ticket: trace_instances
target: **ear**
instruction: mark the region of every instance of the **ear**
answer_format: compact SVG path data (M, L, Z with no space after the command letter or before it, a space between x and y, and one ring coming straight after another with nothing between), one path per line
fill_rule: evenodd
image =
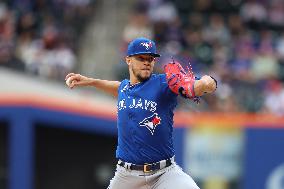
M127 64L128 65L132 64L131 63L131 61L130 57L127 56L125 59L125 61Z

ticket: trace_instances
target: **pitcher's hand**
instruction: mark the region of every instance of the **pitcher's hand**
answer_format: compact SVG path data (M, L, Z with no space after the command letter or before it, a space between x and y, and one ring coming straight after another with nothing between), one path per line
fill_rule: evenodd
M82 76L83 75L72 73L70 73L65 77L66 85L71 89L75 88L73 87L82 86L87 86L89 84L90 80L88 77Z

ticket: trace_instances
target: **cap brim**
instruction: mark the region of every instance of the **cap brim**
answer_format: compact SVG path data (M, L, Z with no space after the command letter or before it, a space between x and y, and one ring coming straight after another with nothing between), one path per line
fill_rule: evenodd
M138 52L140 53L136 53L128 55L128 56L141 55L150 55L154 57L160 57L161 55L160 54L145 52Z

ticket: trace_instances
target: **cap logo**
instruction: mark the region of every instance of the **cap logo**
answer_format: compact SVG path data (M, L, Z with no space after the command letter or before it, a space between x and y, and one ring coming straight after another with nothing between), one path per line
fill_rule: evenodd
M148 49L152 47L152 43L150 42L143 42L140 44L146 48L146 50L150 50Z

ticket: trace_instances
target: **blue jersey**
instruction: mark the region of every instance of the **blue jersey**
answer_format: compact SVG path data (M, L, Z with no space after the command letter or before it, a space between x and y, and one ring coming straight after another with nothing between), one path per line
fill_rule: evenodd
M116 154L117 158L130 163L138 164L151 163L170 158L174 155L173 140L172 134L173 130L173 111L177 104L177 95L170 90L167 84L165 74L156 75L154 73L148 80L131 86L129 80L124 80L122 81L118 90L118 102L117 106L118 110L118 117L117 121L118 131L118 144Z

